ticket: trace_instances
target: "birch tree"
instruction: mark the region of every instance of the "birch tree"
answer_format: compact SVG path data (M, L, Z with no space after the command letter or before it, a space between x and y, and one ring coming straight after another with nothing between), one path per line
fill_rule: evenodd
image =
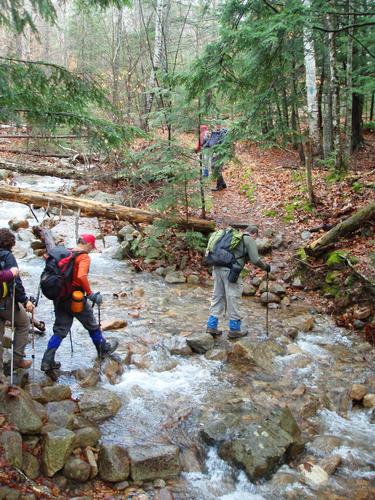
M156 8L155 13L155 34L154 47L152 61L152 66L149 80L148 81L148 87L149 91L146 97L146 115L148 115L151 111L155 92L152 90L157 86L157 82L156 75L158 70L161 66L162 59L163 39L163 24L164 4L164 0L157 0Z
M320 148L319 141L320 143L320 137L318 123L318 104L316 78L316 70L315 51L312 30L309 24L305 24L303 30L304 63L305 67L306 79L307 105L309 130L310 140L314 149ZM303 4L310 10L311 4L311 0L302 0Z
M340 132L340 116L339 85L337 67L337 58L336 39L335 22L332 14L327 14L327 19L329 47L330 84L332 103L332 120L333 142L333 149L335 157L335 169L340 170L342 166Z

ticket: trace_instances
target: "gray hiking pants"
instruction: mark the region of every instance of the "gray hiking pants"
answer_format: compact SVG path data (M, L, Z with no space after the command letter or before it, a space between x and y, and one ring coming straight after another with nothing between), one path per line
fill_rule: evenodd
M241 276L236 283L230 283L228 280L230 269L223 267L213 267L214 287L211 301L210 312L212 316L218 317L226 312L227 316L229 320L241 320L240 307L243 288L243 282Z
M14 319L14 325L15 329L14 336L14 358L22 358L25 354L25 348L27 343L30 324L29 318L22 304L15 302ZM12 321L12 304L13 302L11 296L4 299L0 299L0 373L2 372L3 364L3 351L2 342L4 334L6 321Z
M64 338L67 336L71 328L74 318L77 318L84 328L90 332L99 329L99 325L94 315L92 306L86 301L83 311L79 313L73 313L71 310L71 303L70 299L65 301L61 301L55 304L55 321L53 327L54 334Z

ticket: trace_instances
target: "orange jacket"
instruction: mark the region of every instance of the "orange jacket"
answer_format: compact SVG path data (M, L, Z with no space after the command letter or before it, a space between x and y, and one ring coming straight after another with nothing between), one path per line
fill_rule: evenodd
M73 272L73 276L72 283L73 289L80 289L84 291L87 295L91 295L92 292L88 278L91 260L87 253L81 253L75 258ZM79 251L79 249L74 249L75 251Z

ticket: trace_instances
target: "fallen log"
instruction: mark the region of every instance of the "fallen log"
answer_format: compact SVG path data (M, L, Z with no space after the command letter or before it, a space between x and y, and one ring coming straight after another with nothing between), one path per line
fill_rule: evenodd
M35 163L25 160L19 161L15 161L0 157L0 169L2 169L29 175L35 175L56 177L64 179L84 180L88 181L99 180L103 180L114 181L123 179L123 177L120 173L112 172L101 172L97 167L89 172L82 171L78 171L73 168L65 166L61 164Z
M41 134L43 135L16 134L0 134L0 139L31 139L29 140L36 139L56 140L59 139L77 139L86 138L89 136L85 135L53 135L55 136Z
M319 238L303 248L308 255L314 256L325 251L326 247L338 241L341 237L351 233L358 229L365 222L371 220L375 220L375 201L360 209L351 216L345 220L336 225L330 230Z
M42 157L65 158L63 159L71 158L72 155L59 153L43 153L34 151L30 151L12 148L8 149L1 148L3 149L0 149L0 153L5 153L20 154L29 156Z
M155 212L113 204L99 202L89 199L79 198L53 193L41 192L19 188L9 186L5 184L0 184L0 199L28 205L32 204L45 207L55 207L68 208L76 211L80 210L80 216L93 217L99 217L104 219L129 221L131 223L143 223L150 224L157 220L166 219L180 227L204 233L209 233L215 229L215 221L210 221L192 217L187 218L183 216L170 216Z
M88 174L71 168L65 167L60 164L56 164L52 165L48 163L34 163L23 160L22 162L18 162L0 157L0 168L3 169L24 174L33 175L49 176L66 179L70 179L83 180L88 178Z

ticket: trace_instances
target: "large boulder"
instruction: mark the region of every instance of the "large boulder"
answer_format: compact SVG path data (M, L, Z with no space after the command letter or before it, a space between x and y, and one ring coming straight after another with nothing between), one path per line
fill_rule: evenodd
M1 412L6 415L9 421L15 425L21 434L39 434L42 428L42 421L35 407L34 402L28 393L19 387L17 396L9 396L5 390L0 390L0 404Z
M43 451L42 452L42 464L44 473L49 477L52 477L55 473L63 468L72 450L75 437L75 433L69 430L61 428L44 434L42 442Z
M295 328L299 331L307 332L312 330L314 325L314 318L311 314L307 313L303 313L285 320L283 322L284 329Z
M86 427L79 429L75 430L75 436L74 447L81 447L83 448L89 446L94 448L100 438L100 432L97 428L89 426L91 427Z
M273 361L276 356L283 355L286 353L286 348L274 341L269 339L263 342L256 342L249 338L243 338L233 344L231 348L228 352L228 361L237 364L243 364L257 366L266 371L273 371Z
M154 445L152 446L136 446L128 448L128 452L131 464L131 476L134 481L143 481L161 478L163 479L179 475L181 469L179 459L179 448L173 445Z
M2 448L5 460L7 460L12 466L20 468L22 465L22 439L20 433L18 432L7 430L2 430L0 434L0 448Z
M167 348L172 355L190 355L192 354L192 350L190 346L189 346L187 342L186 337L180 336L175 336L173 337L164 339L163 341L163 345Z
M186 281L186 279L184 273L181 271L172 271L174 272L169 272L165 277L165 281L170 284L176 284L185 283Z
M45 405L48 417L48 421L50 424L54 424L59 427L73 428L74 415L78 412L78 407L76 403L70 400L64 401L50 402Z
M95 387L99 381L100 377L99 370L93 368L89 368L85 369L83 368L78 370L74 373L74 374L77 379L78 380L81 387Z
M268 477L286 460L296 457L303 449L303 443L300 430L288 407L276 408L272 410L255 407L247 401L241 401L237 405L231 404L224 407L218 416L208 415L207 420L203 425L202 436L207 443L218 447L219 456L231 464L245 470L250 480L254 481Z
M110 391L102 389L90 388L85 391L79 402L79 408L84 417L96 422L102 421L115 415L116 415L121 406L121 402L120 398Z
M121 446L112 444L108 444L102 446L99 452L98 463L99 476L105 481L114 482L119 482L129 478L129 459L127 451Z
M204 332L200 332L191 335L186 338L188 344L194 352L199 354L203 354L208 351L214 347L214 341L213 337L209 334Z
M159 347L154 349L144 356L145 366L150 370L154 372L159 372L168 371L174 369L178 364L176 359L172 358L170 353L166 348L162 346L157 346Z
M70 400L70 399L72 395L70 387L67 385L60 384L51 386L44 388L44 394L46 395L48 403L49 402L54 402L66 400Z

